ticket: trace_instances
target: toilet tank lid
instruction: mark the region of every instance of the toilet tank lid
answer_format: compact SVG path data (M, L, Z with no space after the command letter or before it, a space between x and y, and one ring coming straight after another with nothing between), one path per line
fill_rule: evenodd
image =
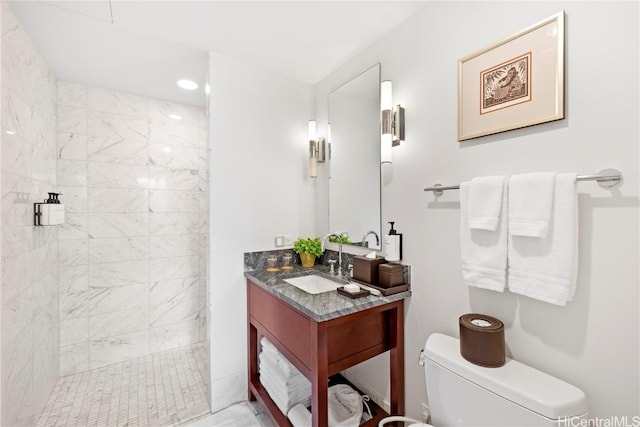
M476 365L469 362L460 355L459 339L434 332L427 340L425 346L425 354L427 358L458 375L502 397L539 414L551 419L556 419L584 415L587 411L586 397L583 391L578 388L559 379L512 359L507 358L504 366L497 368L489 368Z

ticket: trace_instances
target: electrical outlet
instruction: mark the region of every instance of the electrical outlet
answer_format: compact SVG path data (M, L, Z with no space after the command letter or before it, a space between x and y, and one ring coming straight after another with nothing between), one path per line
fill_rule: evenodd
M293 240L291 235L278 235L280 236L275 236L274 240L274 244L276 248L281 248L285 247L290 246L293 244Z
M421 411L422 420L424 423L428 423L429 421L430 415L430 411L429 407L426 403L422 402L421 405L422 413Z

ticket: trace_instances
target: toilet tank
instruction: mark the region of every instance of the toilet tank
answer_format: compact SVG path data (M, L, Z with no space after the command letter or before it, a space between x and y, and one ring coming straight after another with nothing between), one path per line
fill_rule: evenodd
M575 386L516 361L508 358L504 366L497 368L482 367L469 362L460 355L459 339L436 333L430 336L425 345L425 374L431 414L431 424L439 427L450 426L558 426L577 425L568 421L572 418L582 419L587 417L587 407L585 394Z

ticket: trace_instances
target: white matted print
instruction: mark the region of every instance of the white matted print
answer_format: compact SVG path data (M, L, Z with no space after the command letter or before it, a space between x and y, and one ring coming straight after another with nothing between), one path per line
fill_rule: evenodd
M564 12L560 12L500 42L465 57L459 60L458 103L458 140L460 141L564 118Z

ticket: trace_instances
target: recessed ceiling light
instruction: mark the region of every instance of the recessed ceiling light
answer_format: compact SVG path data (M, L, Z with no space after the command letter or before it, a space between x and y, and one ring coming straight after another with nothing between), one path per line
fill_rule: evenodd
M6 132L5 130L6 134L13 136L16 135L16 132L11 130L6 130Z
M188 90L194 90L198 88L198 84L191 80L186 79L182 79L177 81L177 85L182 88Z
M176 114L170 114L167 116L171 119L176 120L182 120L182 117L180 115Z

